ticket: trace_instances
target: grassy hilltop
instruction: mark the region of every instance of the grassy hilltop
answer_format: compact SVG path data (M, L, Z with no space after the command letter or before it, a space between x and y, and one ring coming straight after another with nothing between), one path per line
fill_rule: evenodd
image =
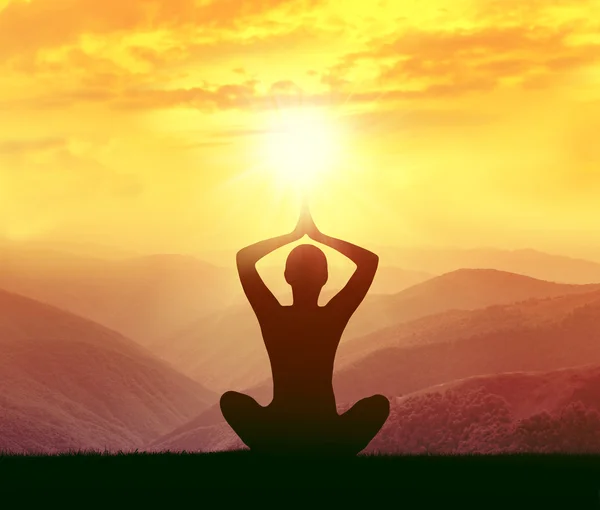
M482 456L361 456L350 459L261 457L245 451L206 454L136 453L111 454L87 452L49 456L15 455L0 456L0 489L47 488L135 489L140 488L255 488L260 489L298 488L304 490L330 488L342 495L377 487L386 489L373 492L376 496L393 495L396 501L457 497L459 501L472 497L484 501L507 497L540 501L560 496L591 499L597 506L600 487L600 456L526 455Z

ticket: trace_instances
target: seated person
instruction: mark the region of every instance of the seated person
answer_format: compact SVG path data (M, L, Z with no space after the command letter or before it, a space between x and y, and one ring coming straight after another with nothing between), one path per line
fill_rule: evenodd
M306 453L355 455L365 448L382 427L389 414L389 400L380 394L360 401L344 414L338 416L332 382L335 355L344 330L349 320L368 292L378 268L378 256L364 249L344 241L327 236L318 230L305 203L297 228L289 234L259 242L243 249L237 255L237 267L244 291L258 319L271 364L273 379L273 401L265 408L250 397L236 392L227 392L221 398L221 409L224 417L245 444L253 451L265 453ZM304 235L338 251L353 261L358 266L346 286L324 306L318 306L319 295L328 278L327 261L324 252L312 245L301 245L292 250L286 262L285 279L292 286L293 302L292 306L282 306L263 282L256 268L256 263L266 255L283 246L301 239Z

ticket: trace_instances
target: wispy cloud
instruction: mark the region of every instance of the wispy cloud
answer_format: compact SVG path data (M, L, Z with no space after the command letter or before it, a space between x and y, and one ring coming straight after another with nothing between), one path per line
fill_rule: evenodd
M18 155L54 149L62 148L66 146L67 140L63 138L47 137L49 138L5 140L0 139L0 154L5 155Z

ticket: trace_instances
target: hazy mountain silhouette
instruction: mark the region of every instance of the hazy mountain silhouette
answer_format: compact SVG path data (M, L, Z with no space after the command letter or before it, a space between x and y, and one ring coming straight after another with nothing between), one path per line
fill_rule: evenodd
M384 348L336 371L334 378L334 386L342 401L351 401L375 386L386 394L398 396L437 384L467 377L513 371L551 370L591 363L600 363L600 293L594 292L589 295L588 303L578 306L564 314L557 314L556 320L517 324L512 328L503 327L504 320L511 311L500 308L491 309L487 312L498 316L498 330L473 334L465 332L464 336L446 341Z
M218 405L214 405L196 417L185 424L147 444L144 449L151 452L160 451L217 451L247 449L247 448L233 430L225 421ZM346 404L338 404L337 409L340 414L348 410L350 406Z
M395 401L400 402L419 396L436 392L441 393L452 391L464 392L476 390L482 390L487 393L497 395L505 399L510 406L513 418L518 419L525 418L544 411L553 412L573 402L578 401L589 407L600 411L600 364L585 364L579 366L548 371L519 371L471 377L434 386L415 392L403 397L394 397Z
M146 346L156 339L171 335L193 321L232 302L233 296L241 294L235 277L226 271L191 257L176 255L161 255L124 259L108 260L74 256L57 252L25 250L3 250L0 259L0 288L45 302L102 324L123 334Z
M219 406L215 405L187 423L145 445L144 450L152 452L161 451L201 451L205 452L248 449L238 436L224 419Z
M448 311L382 330L347 343L345 348L340 347L340 354L334 375L334 385L338 402L351 403L375 388L381 388L384 394L394 397L428 391L434 386L481 375L520 371L547 371L600 362L600 289L591 292L538 299L468 311ZM152 449L215 449L238 448L240 444L233 432L224 421L217 406L213 406L195 419L152 443ZM247 392L262 402L268 402L272 390L269 380ZM528 416L519 412L519 404L515 403L515 417ZM532 413L540 411L543 400L539 400L540 406L532 408ZM568 404L567 398L556 405ZM506 394L500 394L513 402Z
M0 239L0 254L7 253L25 253L41 255L44 253L50 253L59 254L62 259L68 256L86 259L116 259L133 258L141 256L139 252L121 247L99 244L88 242L73 240L41 239L33 239L17 241L9 241Z
M504 285L498 285L499 293L495 296L491 297L491 301L511 302L511 296L516 297L521 292L520 299L516 299L514 304L494 304L476 310L462 309L454 309L389 326L361 337L356 337L340 346L337 362L337 368L385 347L391 347L453 341L466 336L480 335L500 331L508 331L551 323L578 307L595 300L600 285L569 285L549 283L500 272L487 272L485 285L476 287L481 291L476 299L481 303L485 302L484 295L494 280L503 280ZM443 287L466 274L460 271L443 276L413 290L424 291L429 284L434 284L439 293L441 308L444 308L445 300ZM461 284L456 285L457 308L467 308L469 297L468 287L461 293ZM477 273L469 270L467 274L472 276ZM523 302L522 298L527 295L531 296ZM436 307L435 299L429 305ZM503 289L508 291L508 295L503 295ZM407 299L407 306L411 306L411 301ZM404 312L411 313L406 307ZM466 279L462 279L462 284L466 283ZM419 303L416 298L412 303Z
M600 365L586 365L572 368L540 372L514 372L472 377L430 387L399 397L392 397L390 419L366 449L365 453L503 453L530 451L553 451L570 453L585 451L588 445L592 451L600 452L600 430L579 430L582 425L575 420L592 412L600 412ZM243 445L217 412L219 408L211 408L189 423L154 441L146 448L151 451L216 451L242 449ZM554 417L554 430L545 430L544 421L548 421L550 417ZM538 445L530 440L541 434L542 443ZM562 423L562 427L556 427L556 422Z
M0 450L48 451L89 448L104 449L135 448L191 419L216 400L216 396L196 382L182 375L132 341L113 331L83 318L22 296L0 290Z
M600 311L600 289L591 292L540 299L533 299L508 305L496 305L472 311L450 311L384 329L350 341L341 347L334 375L334 386L341 402L353 400L357 394L379 384L387 395L398 396L437 384L476 375L497 373L515 370L550 370L592 362L600 345L594 338L600 339L600 328L596 328L594 311ZM272 390L268 379L249 391L261 401L267 400Z
M404 453L506 453L523 452L600 453L600 368L597 364L546 372L515 372L469 378L433 387L392 400L390 419L365 451L369 452Z
M172 336L180 334L205 317L220 310L229 306L235 315L236 306L247 306L234 268L218 267L189 256L177 255L156 255L139 257L106 259L51 250L43 244L23 247L0 246L0 287L90 319L117 331L147 347L158 346L158 352L162 353L161 343L170 343ZM428 276L424 273L404 271L398 268L382 268L383 277L379 278L379 288L387 291L401 289ZM285 283L274 290L280 294L290 291ZM324 299L330 298L339 288L324 292Z
M464 268L489 268L533 277L539 279L567 283L600 283L600 263L582 258L552 254L532 249L476 248L472 249L392 246L373 247L380 257L382 267L399 267L406 271L415 271L438 275ZM235 254L235 250L217 252L207 252L202 254L201 258L217 265L221 264L223 260L231 260Z
M348 325L339 348L339 355L341 360L352 344L352 339L361 337L388 327L452 309L476 309L495 304L510 303L526 299L588 292L600 287L596 285L572 285L541 281L529 277L492 270L460 270L431 279L393 295L380 295L368 296ZM155 346L154 350L183 372L215 390L230 388L244 389L254 385L269 377L270 371L268 358L261 339L258 323L249 305L243 304L213 314L198 321L162 343ZM377 345L376 341L368 340L367 344Z
M372 296L365 305L363 312L348 325L347 338L357 337L388 326L453 309L458 310L471 310L497 304L506 304L532 298L542 298L575 293L588 292L600 288L600 284L577 285L573 284L562 284L540 280L525 276L492 269L460 269L431 279L391 296Z
M582 259L550 254L531 249L508 250L502 249L442 249L383 247L377 250L381 257L386 263L396 265L408 269L438 274L446 273L462 268L491 268L503 271L530 276L539 279L558 282L583 284L600 282L600 263Z

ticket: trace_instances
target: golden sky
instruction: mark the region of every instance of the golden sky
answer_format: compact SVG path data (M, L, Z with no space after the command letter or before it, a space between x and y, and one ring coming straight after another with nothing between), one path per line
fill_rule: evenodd
M316 223L332 235L371 246L400 245L528 247L577 254L600 241L600 0L439 0L373 1L277 0L0 0L0 232L9 240L68 239L145 251L187 252L236 247L293 229L297 204L292 189L271 171L275 163L296 170L312 150L325 152L330 170L311 191ZM313 145L281 145L276 130L306 117Z

